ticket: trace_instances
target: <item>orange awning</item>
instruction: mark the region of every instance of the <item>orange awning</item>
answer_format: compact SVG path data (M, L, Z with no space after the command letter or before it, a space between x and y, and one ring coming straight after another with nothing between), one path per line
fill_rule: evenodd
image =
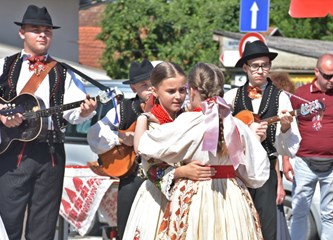
M289 12L290 16L294 18L312 18L325 17L329 14L333 15L333 0L291 0Z

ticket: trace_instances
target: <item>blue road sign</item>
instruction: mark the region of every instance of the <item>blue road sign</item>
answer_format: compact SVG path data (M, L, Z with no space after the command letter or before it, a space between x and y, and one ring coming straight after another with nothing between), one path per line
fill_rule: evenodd
M268 31L269 19L269 0L241 0L240 11L240 32L266 32Z

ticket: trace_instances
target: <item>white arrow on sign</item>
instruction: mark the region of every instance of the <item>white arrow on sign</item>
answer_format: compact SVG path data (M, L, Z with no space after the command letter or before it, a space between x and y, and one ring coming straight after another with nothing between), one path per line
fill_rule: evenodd
M259 10L257 3L254 1L252 5L250 10L251 12L251 29L256 29L257 27L257 14Z

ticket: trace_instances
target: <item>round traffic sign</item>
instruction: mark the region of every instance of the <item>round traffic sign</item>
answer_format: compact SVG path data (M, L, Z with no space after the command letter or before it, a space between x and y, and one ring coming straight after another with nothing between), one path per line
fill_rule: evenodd
M264 36L259 33L255 32L251 32L246 34L241 38L239 45L239 53L242 58L242 55L245 47L245 45L248 41L251 42L258 40L259 40L265 43L266 45L266 42Z

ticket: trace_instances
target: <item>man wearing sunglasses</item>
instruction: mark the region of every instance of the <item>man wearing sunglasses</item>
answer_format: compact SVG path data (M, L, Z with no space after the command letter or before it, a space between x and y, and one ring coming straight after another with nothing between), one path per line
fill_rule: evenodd
M263 236L265 240L275 240L277 237L277 205L282 204L285 196L277 160L278 154L290 156L294 156L298 149L300 137L296 121L293 121L293 117L289 113L292 108L288 95L275 87L272 82L268 77L272 62L278 54L270 51L264 42L258 40L253 42L247 42L242 56L235 65L241 68L247 74L247 82L241 87L232 89L225 93L224 98L234 109L233 114L236 115L243 110L247 110L257 115L262 119L279 116L280 122L268 125L268 122L252 123L250 126L261 139L270 161L270 176L268 180L262 187L255 189L249 189L251 195L255 206L259 214Z
M291 98L292 104L294 108L298 108L305 102L299 99L305 99L309 101L317 100L324 109L321 111L315 111L308 115L298 117L299 129L301 133L302 139L300 146L295 158L294 170L288 160L284 160L284 174L288 174L292 173L294 175L293 184L292 206L293 216L291 226L291 235L292 239L305 239L307 231L307 218L317 183L319 181L321 199L320 203L322 228L320 240L332 239L333 233L333 151L332 143L333 131L333 54L324 54L318 58L317 64L314 70L315 78L312 82L297 89L295 93L299 98Z

